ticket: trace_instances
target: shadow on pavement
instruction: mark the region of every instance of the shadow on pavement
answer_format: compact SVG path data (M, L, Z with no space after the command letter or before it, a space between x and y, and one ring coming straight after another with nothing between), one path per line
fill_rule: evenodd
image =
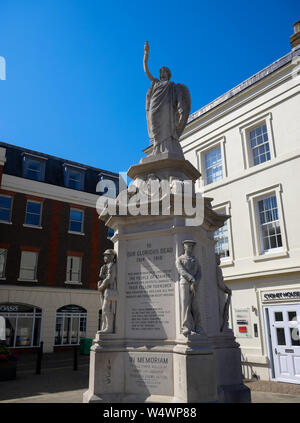
M85 367L76 371L69 369L49 370L40 375L24 374L18 375L16 379L11 381L4 381L0 382L0 401L29 397L53 393L62 393L64 392L88 388L89 369L87 365Z
M58 354L54 353L43 358L41 374L36 376L35 371L35 367L36 361L35 356L21 357L17 369L17 376L15 380L5 381L0 381L0 401L43 395L44 394L60 393L88 388L89 372L89 356L78 356L78 370L73 371L73 357L70 353L66 354Z

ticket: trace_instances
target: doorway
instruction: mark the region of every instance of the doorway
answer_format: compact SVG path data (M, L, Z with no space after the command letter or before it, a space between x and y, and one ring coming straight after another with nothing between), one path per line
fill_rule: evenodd
M299 337L300 321L300 304L292 304L290 305L283 305L269 306L264 308L267 328L270 357L271 365L272 363L273 378L278 381L300 384L300 341Z

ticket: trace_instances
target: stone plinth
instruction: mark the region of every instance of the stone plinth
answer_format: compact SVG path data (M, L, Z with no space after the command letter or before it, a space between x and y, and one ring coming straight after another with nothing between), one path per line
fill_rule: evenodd
M89 390L84 394L84 402L232 402L250 402L249 390L242 383L242 378L239 346L235 341L232 331L228 329L220 333L221 322L219 318L213 231L222 225L227 217L222 217L213 212L210 206L210 200L206 200L205 205L204 220L201 226L186 225L185 216L105 216L106 223L115 230L113 241L117 255L118 277L118 298L114 333L107 334L97 333L91 350ZM196 294L196 298L200 313L201 329L200 333L183 334L180 307L179 275L176 266L176 260L183 254L183 240L191 240L195 241L194 254L201 266L202 274ZM147 175L147 171L159 173L160 179L174 176L190 177L194 182L199 173L189 162L176 160L168 159L154 160L131 167L129 174L134 178Z

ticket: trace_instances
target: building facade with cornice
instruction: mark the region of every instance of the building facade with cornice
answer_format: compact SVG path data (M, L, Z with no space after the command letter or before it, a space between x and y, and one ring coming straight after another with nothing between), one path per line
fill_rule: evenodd
M225 282L232 290L230 319L237 341L241 346L244 378L256 378L300 384L300 228L299 221L300 199L300 97L299 93L300 79L300 21L294 25L295 34L291 38L292 49L286 55L191 115L181 140L184 156L202 173L197 189L205 196L213 198L212 206L216 211L232 216L223 227L215 233L216 251L221 257L221 266Z
M99 328L100 302L97 286L99 269L103 261L103 251L113 246L108 237L107 229L98 218L96 203L101 193L96 192L97 183L103 178L113 180L118 186L118 178L117 174L1 142L0 147L0 315L4 316L6 321L6 342L11 348L30 350L39 346L43 340L45 352L50 352L54 349L78 345L82 337L92 338Z

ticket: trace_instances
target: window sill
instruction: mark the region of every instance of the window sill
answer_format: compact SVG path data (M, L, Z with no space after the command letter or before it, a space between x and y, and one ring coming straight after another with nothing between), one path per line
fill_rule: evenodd
M63 283L70 285L82 285L82 282L74 281L66 281Z
M44 229L40 226L34 225L24 224L23 223L23 227L33 228L38 229Z
M0 277L0 280L6 280L6 277Z
M202 187L204 191L206 188L209 189L213 188L218 187L218 184L225 183L228 178L229 177L225 176L220 179L216 181L210 182L212 183L206 183L208 182L204 181Z
M223 261L221 259L220 266L221 267L233 266L234 263L232 259L227 259Z
M12 223L10 220L9 222L7 221L0 220L0 223L8 224L11 225Z
M269 163L273 158L272 156L271 158L265 161L255 165L250 162L248 162L247 167L245 170L248 171L254 170L258 170L263 167L268 165Z
M271 253L271 252L263 254L259 256L255 256L253 259L254 262L269 260L274 259L288 257L289 255L287 251L279 251L281 252L277 252Z
M85 234L86 233L72 231L68 231L69 234L81 235L84 236Z
M38 280L34 279L35 280L26 279L18 278L17 281L26 282L38 282Z

